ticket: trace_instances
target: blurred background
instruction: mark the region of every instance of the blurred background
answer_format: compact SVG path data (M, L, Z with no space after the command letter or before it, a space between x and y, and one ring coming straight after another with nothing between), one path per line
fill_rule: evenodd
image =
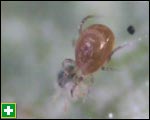
M149 2L64 2L18 2L6 2L2 1L1 4L1 70L1 102L17 102L17 118L85 118L89 119L96 118L149 118ZM115 53L112 60L108 66L114 67L119 69L119 71L103 71L99 70L94 73L94 82L90 93L84 102L80 101L73 102L68 100L66 96L58 96L55 100L54 98L60 89L58 87L56 83L58 71L60 70L62 61L66 58L74 58L75 53L72 45L72 41L78 38L78 27L82 18L90 14L103 16L99 18L93 18L86 22L85 27L94 23L99 23L104 24L110 27L114 33L116 38L115 47L125 42L128 42L141 40ZM135 34L132 35L127 32L127 27L132 24L135 28Z

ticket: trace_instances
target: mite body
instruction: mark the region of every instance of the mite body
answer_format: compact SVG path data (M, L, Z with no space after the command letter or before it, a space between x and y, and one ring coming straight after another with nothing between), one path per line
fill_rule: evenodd
M104 64L108 59L112 51L114 43L115 38L113 33L107 26L100 24L95 24L91 26L90 26L87 28L82 32L81 33L76 45L75 54L75 61L77 66L81 71L84 75L90 74L98 70L98 69L104 65Z
M76 86L80 84L82 82L90 81L90 84L93 80L92 73L96 72L99 68L102 68L103 71L104 67L104 64L109 61L113 53L125 46L120 46L113 50L113 47L115 39L113 32L107 26L100 24L94 24L88 27L83 30L82 27L85 21L90 18L95 16L91 16L89 15L83 19L80 25L79 32L79 37L77 41L76 40L75 51L75 61L71 59L65 59L62 64L62 69L59 73L58 76L58 80L57 80L60 87L64 88L66 84L70 82L74 84L73 85L70 91L71 91L71 96L73 96Z

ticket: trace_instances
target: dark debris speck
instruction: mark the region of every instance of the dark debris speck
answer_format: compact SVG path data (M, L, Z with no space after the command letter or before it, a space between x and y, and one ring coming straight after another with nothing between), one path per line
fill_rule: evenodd
M130 25L131 26L128 26L127 30L129 34L133 35L135 33L135 29L134 26Z

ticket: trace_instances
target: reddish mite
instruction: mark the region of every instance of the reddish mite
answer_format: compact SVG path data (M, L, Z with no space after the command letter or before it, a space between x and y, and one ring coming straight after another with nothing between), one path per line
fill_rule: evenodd
M74 84L73 85L70 92L71 92L71 96L73 96L75 88L80 84L80 82L88 80L93 81L92 73L96 72L99 68L104 69L104 64L109 61L113 53L124 46L120 46L116 48L113 50L114 43L115 39L113 32L110 29L110 28L104 25L100 24L94 24L88 27L83 30L82 27L86 20L95 16L89 15L83 19L80 25L79 32L79 37L77 41L76 40L75 51L75 61L71 59L65 59L62 64L62 70L59 72L57 81L58 81L59 86L63 88L67 85L66 84L70 82Z
M107 26L100 24L95 24L93 25L92 25L87 28L82 32L81 33L76 45L75 54L75 59L77 67L79 68L84 75L90 74L96 71L101 67L104 65L104 64L108 59L112 51L114 43L115 38L113 33Z

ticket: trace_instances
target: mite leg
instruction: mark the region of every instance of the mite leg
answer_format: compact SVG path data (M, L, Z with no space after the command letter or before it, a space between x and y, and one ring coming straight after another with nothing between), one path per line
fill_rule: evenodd
M117 47L113 50L108 58L107 63L110 62L112 55L121 49L129 45L131 43L125 43ZM101 69L104 71L118 71L116 68L108 67L103 66Z
M79 86L80 82L84 79L83 78L82 76L78 78L76 75L74 79L74 84L70 92L72 97L73 97L74 91L78 84Z
M110 67L103 66L101 69L101 70L106 71L118 71L118 69Z
M90 18L97 17L93 15L89 15L84 18L82 20L79 26L79 30L77 31L79 31L79 35L82 33L83 29L83 24ZM76 44L76 40L72 40L72 45L74 48Z
M75 61L71 59L65 59L62 63L62 67L64 71L66 74L67 75L72 74L70 73L74 72L75 65Z
M143 35L145 36L143 37L138 38L138 40L134 40L130 42L126 42L119 46L113 50L109 57L108 62L111 60L112 55L118 51L119 50L127 46L132 45L136 42L138 42L142 41L143 38L147 38L147 35Z
M82 20L79 27L79 34L82 33L83 29L83 24L90 18L96 17L93 15L89 15L84 18Z
M131 41L133 42L124 43L121 45L115 48L111 53L107 61L107 63L110 62L112 55L121 49L132 44L134 44L132 43L136 41ZM105 71L109 71L116 70L114 71L118 70L110 67L107 67L103 66L101 69ZM140 41L140 40L139 39L139 41Z
M69 64L74 64L74 60L70 59L65 59L62 63L62 67L65 68L67 68L65 67Z
M94 79L93 75L90 75L88 79L89 79L89 85L92 85L94 83Z
M70 92L71 96L72 97L73 97L74 91L77 86L77 84L75 83L72 88Z
M129 45L131 43L125 43L121 45L114 49L111 53L107 61L108 63L111 59L112 55L121 49Z
M91 75L89 80L89 84L88 87L89 85L88 90L88 95L90 93L91 87L92 86L94 82L94 78L93 75Z

